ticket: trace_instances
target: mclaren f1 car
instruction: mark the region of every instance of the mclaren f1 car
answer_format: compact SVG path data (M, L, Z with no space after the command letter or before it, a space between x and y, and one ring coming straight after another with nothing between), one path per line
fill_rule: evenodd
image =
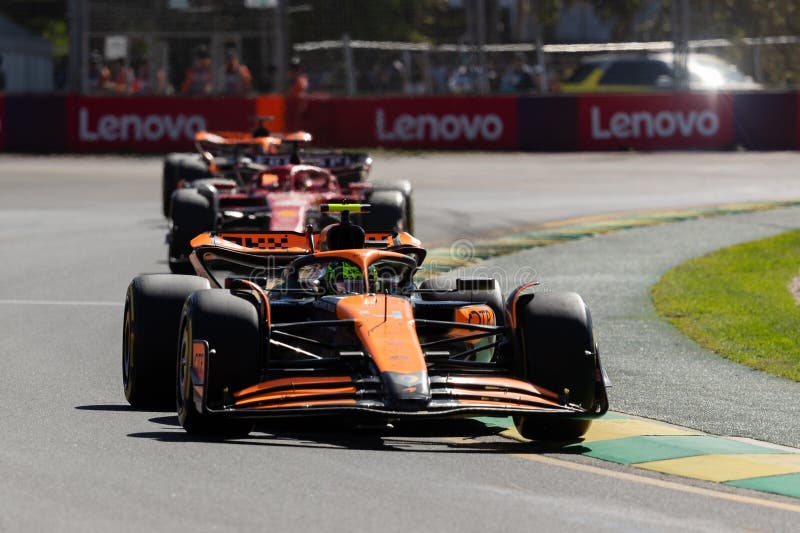
M427 253L418 240L404 232L368 232L350 221L350 215L365 212L369 206L353 204L325 205L324 211L340 213L341 221L319 231L207 233L195 237L190 259L197 275L145 274L131 281L125 302L122 362L124 392L130 404L138 408L176 405L181 426L192 435L231 439L249 434L257 420L297 417L342 416L382 421L479 416L512 416L521 435L530 439L567 440L581 437L593 420L608 410L607 383L600 361L589 311L579 294L531 292L532 282L518 287L503 301L495 279L426 280L417 285L414 278Z

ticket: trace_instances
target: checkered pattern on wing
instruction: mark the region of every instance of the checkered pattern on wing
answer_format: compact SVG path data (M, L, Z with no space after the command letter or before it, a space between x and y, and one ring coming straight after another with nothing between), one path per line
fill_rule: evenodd
M269 250L284 249L289 247L289 239L285 235L280 237L245 237L243 240L243 246L250 248L266 249Z

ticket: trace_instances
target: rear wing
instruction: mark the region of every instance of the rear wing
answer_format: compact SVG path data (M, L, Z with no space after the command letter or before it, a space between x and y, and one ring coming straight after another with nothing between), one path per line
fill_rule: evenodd
M200 131L195 136L195 143L199 152L229 152L256 151L250 157L254 163L269 166L281 166L299 162L332 170L369 170L372 164L372 159L368 153L331 151L306 151L303 147L312 141L311 135L305 132L275 133L262 137L254 137L251 132L237 131Z
M252 254L290 256L303 255L319 251L319 232L308 233L277 231L254 231L250 232L210 232L201 234L192 239L191 244L192 248L211 247ZM397 248L405 249L411 247L422 250L420 241L406 232L365 232L365 248L371 248L392 250Z
M198 235L190 242L193 250L188 258L198 275L207 279L214 285L222 287L229 283L228 279L240 278L244 275L250 280L263 277L265 286L270 280L279 280L282 270L297 258L318 251L319 233L279 232L211 232ZM368 232L365 236L365 248L375 248L403 254L414 259L419 267L424 260L427 251L420 247L420 241L407 233L379 232ZM225 267L219 267L220 260Z
M363 169L368 170L371 166L372 162L372 158L366 153L345 152L303 151L300 155L301 163L328 169L334 171L344 169ZM253 158L253 162L267 166L281 166L293 163L293 154L289 153L280 153L276 154L259 154Z

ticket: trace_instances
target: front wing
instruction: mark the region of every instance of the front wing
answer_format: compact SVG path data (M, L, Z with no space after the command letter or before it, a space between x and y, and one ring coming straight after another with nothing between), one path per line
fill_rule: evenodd
M506 416L510 415L575 417L584 416L597 416L579 406L568 402L553 393L517 379L492 376L452 375L430 376L431 400L423 403L399 406L390 404L383 393L381 379L376 376L357 378L345 375L331 376L303 376L273 379L234 393L221 407L210 407L199 397L204 412L213 415L260 419L267 418L331 415L353 415L400 419L451 418L473 416Z

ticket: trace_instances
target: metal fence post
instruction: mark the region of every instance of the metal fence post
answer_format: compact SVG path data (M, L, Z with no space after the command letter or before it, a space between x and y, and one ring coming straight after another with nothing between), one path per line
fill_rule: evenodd
M349 34L345 33L342 37L342 46L344 57L345 72L346 80L346 88L348 96L355 96L357 89L354 68L353 56L350 38Z
M274 14L273 29L274 33L273 46L273 60L275 63L275 80L274 87L277 92L285 92L287 88L287 66L288 62L287 53L287 17L286 0L277 0Z
M432 72L430 56L430 51L428 47L423 52L423 57L422 61L423 67L423 72L422 74L424 82L424 93L429 95L434 93L434 87L432 77Z
M479 83L479 93L485 95L489 93L488 64L486 54L486 23L485 0L477 0L477 45L480 70Z
M70 0L68 6L69 36L69 60L68 71L69 81L68 86L70 91L84 94L89 91L89 42L88 37L89 11L88 0Z

